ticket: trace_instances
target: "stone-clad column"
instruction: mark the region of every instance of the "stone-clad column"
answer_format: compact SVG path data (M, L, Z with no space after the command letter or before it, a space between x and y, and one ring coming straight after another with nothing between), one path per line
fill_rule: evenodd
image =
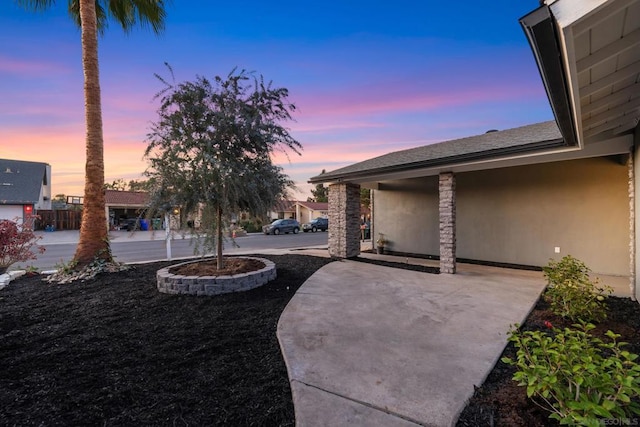
M332 257L345 258L357 257L360 253L360 185L347 183L346 184L333 184L329 186L328 200L329 210L329 222L328 239L329 253Z
M449 172L439 174L439 229L440 251L440 273L456 274L456 218L455 175Z

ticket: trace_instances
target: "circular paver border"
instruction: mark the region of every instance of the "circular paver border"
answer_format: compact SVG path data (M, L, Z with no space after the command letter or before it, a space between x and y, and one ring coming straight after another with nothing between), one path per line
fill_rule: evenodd
M275 263L267 259L254 257L240 256L234 256L234 258L255 259L265 264L265 268L251 272L236 275L214 276L190 276L171 274L169 270L176 267L197 262L201 262L202 260L193 261L172 265L161 269L157 271L157 288L159 292L169 294L180 294L204 296L212 296L226 293L246 291L263 285L277 277L276 268Z

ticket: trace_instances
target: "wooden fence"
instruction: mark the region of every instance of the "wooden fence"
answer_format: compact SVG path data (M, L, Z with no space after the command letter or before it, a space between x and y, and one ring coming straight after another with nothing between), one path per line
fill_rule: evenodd
M38 210L35 215L39 216L35 223L35 230L46 230L47 226L51 226L56 230L79 230L80 228L82 211L78 210Z

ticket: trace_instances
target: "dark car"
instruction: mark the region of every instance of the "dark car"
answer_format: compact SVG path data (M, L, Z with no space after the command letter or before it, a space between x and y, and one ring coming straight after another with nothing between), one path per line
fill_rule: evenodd
M291 219L281 219L273 221L270 225L263 226L263 232L266 234L272 234L276 235L282 233L291 233L297 234L300 229L300 225L297 220Z
M319 230L324 231L328 230L328 219L326 218L316 218L310 222L303 225L302 228L304 232L309 232L307 231L315 232Z

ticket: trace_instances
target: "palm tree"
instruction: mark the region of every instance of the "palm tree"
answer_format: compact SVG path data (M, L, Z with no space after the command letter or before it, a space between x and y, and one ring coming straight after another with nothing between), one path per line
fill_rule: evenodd
M82 58L84 77L84 88L86 131L86 154L84 203L79 241L74 258L77 266L81 267L97 259L112 261L112 257L109 244L105 208L104 187L104 166L102 118L98 55L98 33L102 33L107 27L108 18L114 19L127 32L138 23L143 26L150 25L155 34L164 30L165 10L165 0L68 0L68 9L71 17L81 28ZM21 6L36 11L42 11L56 4L56 0L16 0Z

